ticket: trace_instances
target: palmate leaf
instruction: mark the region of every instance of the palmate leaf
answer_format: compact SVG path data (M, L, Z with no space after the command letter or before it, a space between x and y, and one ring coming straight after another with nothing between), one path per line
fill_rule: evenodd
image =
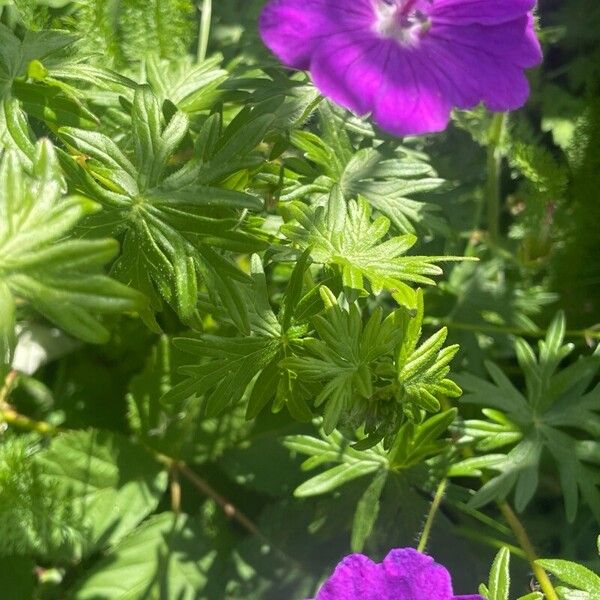
M552 457L560 478L567 518L571 522L576 518L580 494L600 522L600 494L598 490L600 446L595 439L600 433L600 385L589 388L600 367L600 355L597 351L591 356L581 358L562 370L557 369L561 363L571 352L574 346L563 343L565 332L565 317L559 313L548 330L545 340L540 341L538 357L524 339L516 340L516 354L526 382L526 391L521 393L495 363L486 364L492 383L468 374L461 375L458 380L467 391L463 401L486 407L484 413L489 419L466 421L464 429L465 438L473 441L478 449L485 451L510 446L508 454L495 454L487 461L477 463L470 459L453 467L457 475L474 475L483 468L498 472L473 496L472 505L481 506L495 499L504 498L514 489L516 508L522 511L537 491L543 455Z
M411 233L382 241L390 226L390 220L382 215L372 221L370 205L361 197L346 203L339 187L335 185L326 205L309 206L301 202L293 202L283 205L282 211L289 221L282 228L283 235L303 249L311 247L311 256L316 263L333 266L341 272L343 283L346 289L365 293L365 279L369 281L373 293L377 294L384 290L389 290L398 303L412 309L416 308L416 292L409 284L434 285L433 276L441 275L443 270L434 263L445 260L454 260L450 257L404 256L417 241Z
M127 396L128 406L128 418L131 429L144 446L164 455L198 464L221 456L226 449L236 444L245 434L249 425L245 420L243 408L226 411L214 419L203 419L201 415L202 404L200 400L175 403L162 403L159 399L181 379L177 374L177 366L181 364L183 357L173 349L170 341L164 334L152 350L144 370L131 380Z
M288 170L280 200L286 201L311 193L311 201L319 203L321 195L328 195L336 185L346 200L356 199L360 195L374 208L387 217L396 229L403 233L414 233L417 228L447 233L447 227L442 219L434 213L439 210L437 206L422 201L411 199L413 195L437 190L443 184L443 180L438 178L424 156L404 148L398 149L396 143L391 150L383 144L373 147L357 149L353 145L347 130L349 124L339 118L329 103L323 102L319 105L321 136L307 131L294 131L290 137L293 144L310 163L298 162L296 157L286 160L285 164Z
M366 448L374 445L385 438L389 444L406 419L418 422L422 417L422 411L437 412L440 407L438 396L457 397L461 392L457 385L447 378L450 363L458 348L454 346L443 348L447 330L442 329L419 346L423 314L422 292L417 293L417 314L413 317L405 309L398 309L384 319L381 310L375 310L365 325L356 303L344 310L326 287L320 289L327 311L312 320L318 337L304 340L301 353L284 360L281 364L292 372L298 382L313 384L317 390L314 399L315 406L324 406L324 430L329 434L342 419L357 426L363 423L368 437L359 444Z
M98 206L89 200L78 196L62 196L63 181L53 147L47 140L37 144L32 175L25 175L15 152L6 152L0 161L0 279L1 315L0 354L5 361L9 357L16 304L25 303L72 335L91 343L104 343L110 335L96 315L145 310L146 302L139 293L105 276L101 268L118 253L118 245L114 240L106 239L87 241L68 237L78 222L85 216L97 210Z
M262 242L239 226L241 211L261 208L262 202L256 196L210 184L246 165L237 157L251 151L265 133L269 120L268 116L243 115L252 123L245 139L231 132L222 135L218 118L209 119L200 135L195 159L173 172L170 162L189 131L189 120L184 113L177 111L169 118L164 117L158 100L148 87L141 87L136 91L132 109L133 153L123 149L102 133L70 128L60 129L60 135L78 156L78 163L65 157L63 164L75 188L81 190L104 206L102 214L86 223L93 233L98 230L124 236L122 253L112 270L116 277L143 292L150 298L154 310L160 310L163 300L173 307L181 318L188 322L194 319L201 271L208 271L221 295L228 298L235 293L230 280L244 280L248 277L220 252L218 248L244 252L261 247Z
M60 81L61 75L58 71L74 61L68 50L78 38L67 32L58 30L26 31L22 40L4 25L0 22L0 148L5 147L17 148L25 155L31 158L31 145L28 141L26 121L29 116L45 122L52 130L62 125L82 127L93 127L97 125L97 119L78 99L74 88ZM96 80L111 79L109 75L105 77L98 75ZM97 69L98 74L105 74L103 70ZM74 79L82 79L72 75Z
M348 311L342 309L329 289L322 286L321 293L326 309L325 314L317 316L312 320L319 339L306 339L303 343L303 355L286 358L281 365L293 373L298 381L322 384L314 402L316 407L324 406L324 429L326 433L331 433L344 414L360 413L364 411L360 404L366 404L374 394L374 372L377 362L390 356L402 338L403 330L398 325L398 313L394 312L384 319L381 310L375 311L365 326L362 321L362 315L356 304L352 304Z
M366 478L370 479L357 505L352 525L352 546L354 551L361 551L376 522L381 497L388 482L418 485L424 484L421 475L426 461L444 454L450 442L445 438L449 426L456 417L456 410L450 410L431 417L418 425L408 422L403 425L392 447L387 451L381 443L365 450L358 450L359 443L353 443L337 430L328 435L321 429L319 438L308 435L287 436L283 444L294 453L308 456L302 464L302 470L309 471L320 467L325 469L299 485L293 493L298 497L308 497L331 493L355 479Z
M146 75L148 82L156 92L160 101L169 100L185 113L192 114L212 108L215 103L223 95L223 90L219 89L220 85L230 77L228 72L220 66L222 58L218 56L209 58L199 63L193 61L191 57L187 55L176 60L162 60L152 54L146 62Z
M388 468L388 461L382 446L378 446L364 451L355 450L338 430L328 434L323 431L320 438L307 435L287 436L283 444L290 450L299 454L308 456L302 466L303 470L311 470L324 465L329 466L326 470L302 483L294 492L295 496L302 497L318 495L330 492L356 478Z
M208 335L175 339L175 346L197 357L197 364L182 367L181 372L188 377L165 394L162 401L168 404L177 404L191 397L204 397L205 415L211 416L217 415L230 405L238 403L244 396L250 385L258 375L248 400L247 413L248 418L254 418L275 395L277 399L274 409L279 411L285 404L295 418L305 421L311 419L311 412L302 399L294 394L286 371L279 362L296 347L307 330L305 320L297 320L296 315L302 311L310 316L310 311L306 312L305 307L313 301L314 290L303 291L303 276L310 262L307 253L298 262L292 275L281 309L277 315L272 309L266 285L266 280L261 260L256 254L251 259L251 285L237 285L244 313L240 320L248 323L249 333L242 337L231 337ZM227 311L221 311L216 317L227 321ZM316 311L322 306L318 301Z

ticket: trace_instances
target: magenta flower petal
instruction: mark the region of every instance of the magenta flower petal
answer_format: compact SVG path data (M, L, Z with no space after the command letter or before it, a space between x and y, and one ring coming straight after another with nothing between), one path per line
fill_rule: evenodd
M335 33L348 33L361 29L371 16L369 0L357 0L352 8L340 6L335 0L274 0L267 4L260 16L259 27L263 40L268 47L285 65L299 69L309 69L312 55L322 42Z
M380 565L359 554L350 555L341 561L332 575L321 588L315 600L483 600L480 595L462 596L454 596L450 576L447 570L430 557L410 548L391 550Z
M336 568L333 574L322 587L315 600L383 600L387 598L384 578L380 566L361 554L353 554L343 559Z
M515 19L533 10L537 0L434 0L433 4L435 13L437 18L457 25L461 25L477 23L487 25L494 25Z
M468 109L483 101L493 111L515 110L526 102L530 90L523 70L538 65L542 58L540 46L535 34L531 12L534 0L363 0L341 3L337 0L271 0L263 11L260 21L260 32L267 46L288 66L310 70L315 84L324 95L360 115L372 114L375 122L384 129L397 135L417 134L442 130L446 127L452 107Z

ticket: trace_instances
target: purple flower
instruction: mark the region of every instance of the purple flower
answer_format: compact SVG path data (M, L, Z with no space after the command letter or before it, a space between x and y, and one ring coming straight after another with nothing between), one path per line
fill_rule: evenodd
M512 110L524 105L530 90L523 69L538 65L543 57L535 34L531 12L536 0L271 0L263 10L260 20L261 35L267 46L289 67L309 70L316 85L324 95L360 115L371 113L378 126L396 135L418 134L443 130L447 125L451 108L469 109L483 101L493 111Z
M454 596L452 588L451 577L444 567L434 562L432 558L411 548L391 550L381 564L375 563L362 554L354 554L347 557L340 562L332 575L321 588L315 600L484 600L480 595Z

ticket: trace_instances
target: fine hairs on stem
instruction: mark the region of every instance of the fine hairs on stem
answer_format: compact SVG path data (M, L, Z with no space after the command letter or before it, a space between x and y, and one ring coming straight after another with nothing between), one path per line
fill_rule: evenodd
M421 552L425 551L434 521L448 486L448 480L444 478L439 484L437 488L420 538L417 549Z

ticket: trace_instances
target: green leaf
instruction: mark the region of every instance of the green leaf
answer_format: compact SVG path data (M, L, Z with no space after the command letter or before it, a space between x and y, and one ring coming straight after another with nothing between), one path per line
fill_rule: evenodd
M296 496L309 496L323 494L333 490L356 478L381 470L386 471L388 464L387 458L379 447L362 451L355 450L338 431L328 435L322 430L320 439L311 436L303 435L289 436L285 438L284 445L292 451L310 456L302 465L303 470L309 470L325 464L337 464L333 467L306 481L294 491Z
M112 314L145 310L145 300L140 294L102 274L102 266L114 257L118 249L116 242L108 239L89 241L69 239L77 223L84 217L97 209L97 205L82 197L61 195L62 177L52 145L45 140L37 144L33 165L33 176L25 175L15 152L6 152L0 163L0 276L2 280L2 303L6 310L2 329L4 359L6 355L7 332L10 328L11 303L8 292L12 295L13 301L25 301L40 313L72 335L91 343L102 343L108 340L109 334L98 318L98 314Z
M281 208L289 222L281 228L284 235L302 249L310 248L312 260L319 264L333 266L339 270L344 286L349 293L366 294L365 279L369 281L374 294L378 294L384 289L389 291L399 303L413 310L416 306L415 290L408 284L434 285L433 276L442 275L442 270L434 263L444 260L455 260L451 257L434 257L404 256L417 240L413 235L394 237L381 241L388 231L390 223L386 217L380 216L373 221L371 217L371 208L365 200L359 197L357 201L352 200L347 203L338 187L333 187L326 207L321 205L309 206L299 202L288 203Z
M540 566L554 575L564 583L574 587L575 588L589 593L593 599L600 594L600 577L592 571L583 566L573 562L565 560L553 559L541 559L536 561Z
M62 434L53 440L50 448L37 457L40 470L46 480L57 485L62 496L69 499L73 516L83 536L82 553L86 555L116 543L135 527L144 517L155 510L167 484L167 476L160 464L145 450L133 444L119 434L89 430Z
M241 315L231 280L242 280L246 277L223 250L245 252L263 247L264 242L244 228L242 211L260 209L263 203L255 196L221 186L218 177L209 176L200 151L193 159L174 169L177 154L189 137L189 119L182 111L175 111L167 119L157 98L148 86L136 89L131 112L134 147L132 153L126 144L118 145L108 135L71 128L61 128L59 133L66 144L79 154L81 160L76 162L63 155L63 165L76 189L97 201L104 209L102 214L88 218L85 225L92 233L97 225L106 229L108 223L111 234L124 236L122 252L113 267L113 275L147 295L155 312L165 300L187 324L198 324L196 305L200 280L210 278L207 284L227 303L232 314ZM220 174L228 174L240 165L225 154L219 158ZM260 141L253 137L251 149ZM246 325L242 319L238 319L239 325ZM227 129L219 141L227 135Z
M34 593L35 579L34 571L35 567L35 563L31 558L19 557L7 557L3 556L0 561L0 585L7 598L21 599L32 598Z
M346 201L362 197L375 209L384 216L402 233L414 233L416 228L446 232L448 228L441 217L435 214L440 211L436 205L408 198L413 195L433 191L441 187L443 180L438 178L424 156L394 144L389 147L377 143L377 147L365 147L364 141L360 148L354 148L349 135L350 128L347 115L340 118L330 103L322 102L319 106L319 115L322 132L320 136L305 130L292 132L291 139L293 145L304 153L305 161L287 159L286 164L290 177L286 178L281 199L286 202L312 193L311 202L319 203L319 196L337 187Z
M331 433L344 413L364 410L368 399L373 395L373 385L375 362L391 355L403 332L397 327L395 312L383 320L381 311L375 311L366 325L363 325L358 307L354 304L347 310L343 310L327 288L321 288L322 295L329 308L324 315L315 317L313 322L320 339L310 339L303 344L308 354L286 358L279 364L293 373L300 382L319 382L320 391L314 401L316 407L323 405L325 417L324 428L327 433Z
M129 0L125 3L99 2L95 0L78 0L76 4L78 10L72 26L83 40L83 47L91 52L98 53L108 61L123 64L138 63L151 55L156 55L161 58L175 59L186 54L194 36L195 29L193 16L194 6L190 0Z
M294 493L295 497L305 497L319 495L327 493L357 478L362 477L377 470L379 465L375 462L358 462L351 464L344 464L338 465L312 478L305 482L296 489Z
M487 600L509 600L510 582L510 551L505 547L500 550L495 559L491 569L489 578Z
M353 552L362 552L367 541L372 532L379 513L380 503L380 498L388 476L388 471L384 469L377 473L361 497L357 505L353 521L351 541L351 548Z
M15 304L10 290L8 286L0 281L0 375L4 376L11 364L13 352L16 343L15 326Z
M596 354L581 358L560 371L560 363L573 351L573 345L563 343L566 327L564 316L559 313L549 328L545 339L540 341L538 356L524 340L516 340L516 354L526 381L526 393L521 393L498 367L492 364L486 365L494 384L470 375L460 376L459 381L467 391L463 401L489 407L483 410L488 420L467 420L462 432L482 451L510 445L510 450L500 459L496 454L489 463L480 466L500 473L485 484L471 499L471 506L481 506L495 499L504 498L514 489L516 509L522 511L528 505L537 490L543 454L547 451L555 463L563 493L566 515L569 522L575 521L580 495L600 519L600 494L597 489L600 473L595 460L593 440L600 432L600 390L597 386L587 391L600 367L600 357ZM477 467L472 472L476 477Z
M204 536L201 525L186 515L176 515L172 513L162 513L151 518L129 534L75 584L66 597L72 600L142 600L146 599L185 600L209 598L210 591L206 589L210 577L213 584L218 582L219 574L214 569L217 551Z
M179 57L175 60L161 60L155 55L151 55L146 64L148 81L161 100L169 100L185 113L192 114L212 108L223 94L223 90L219 89L221 84L229 78L228 72L220 67L221 56L211 57L199 63L195 62L190 56Z

